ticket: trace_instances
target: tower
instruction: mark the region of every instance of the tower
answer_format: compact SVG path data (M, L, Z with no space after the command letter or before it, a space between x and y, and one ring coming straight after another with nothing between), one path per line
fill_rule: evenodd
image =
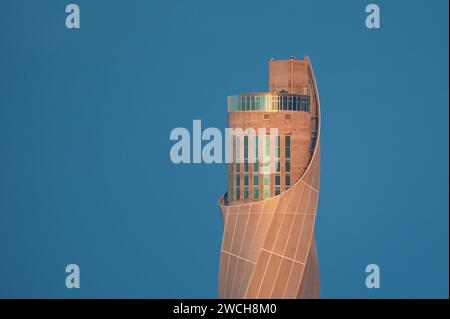
M240 128L245 134L232 136L232 163L228 164L228 192L219 200L224 226L219 275L219 298L319 298L319 278L317 254L314 238L314 226L318 200L320 168L320 103L314 73L309 59L299 60L292 57L287 60L269 61L269 92L242 94L228 97L228 127L236 130ZM271 129L277 129L276 134L269 134ZM248 134L252 128L257 134Z

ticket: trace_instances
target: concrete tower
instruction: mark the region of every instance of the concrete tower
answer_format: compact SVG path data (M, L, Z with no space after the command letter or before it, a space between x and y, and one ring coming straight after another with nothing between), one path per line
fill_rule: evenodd
M244 94L228 97L228 128L240 128L247 133L249 128L255 130L257 135L246 134L233 136L233 162L228 167L228 191L219 202L224 224L219 276L219 298L319 298L319 277L316 247L314 239L314 226L318 200L320 169L320 103L314 73L309 59L297 60L292 57L288 60L269 61L269 92ZM272 128L278 129L275 135L268 135Z

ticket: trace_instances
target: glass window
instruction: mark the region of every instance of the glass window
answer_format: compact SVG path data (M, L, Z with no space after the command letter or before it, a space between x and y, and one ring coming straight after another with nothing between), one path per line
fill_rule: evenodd
M240 173L240 163L236 163L236 172L239 173Z
M285 137L285 156L286 158L290 158L291 154L290 153L291 140L291 136L287 135Z
M266 106L266 98L265 96L261 96L260 98L260 102L259 106L258 104L256 105L260 107L257 109L259 110L264 110L264 109Z
M245 94L243 95L237 95L229 96L227 100L227 112L263 110L270 111L268 110L283 111L297 111L310 112L310 103L311 97L308 95L277 94L273 95L257 94Z
M266 155L270 155L270 135L265 135L265 153Z
M248 157L248 136L244 136L244 159L247 159Z
M280 185L280 175L275 175L275 185Z
M280 165L281 167L280 163L280 159L278 158L276 159L275 160L275 164L276 172L280 172Z
M290 145L291 137L288 135L285 136L285 141L286 147L290 147Z
M275 139L275 166L276 172L280 172L280 136L276 136Z
M280 187L275 187L275 196L280 194Z
M310 108L310 96L306 95L294 95L285 93L285 94L276 95L266 94L248 94L232 96L229 96L227 100L227 108L228 112L242 111L265 110L267 111L272 110L295 111L305 111L309 112Z
M279 101L278 97L273 97L271 105L273 110L279 110ZM268 106L270 105L269 103Z
M250 176L246 175L244 177L244 186L248 186L249 182L249 177Z
M290 160L287 159L285 163L285 169L286 173L290 173L291 169L290 164Z
M241 155L240 149L241 143L240 143L241 141L240 136L235 136L236 148L235 153L236 151L236 162L239 163L241 162L240 157L241 159L240 155Z
M270 188L264 188L264 198L266 199L270 197Z
M286 155L285 153L286 158L290 158L291 154L290 153L290 148L286 148Z
M233 181L234 183L233 177L231 174L228 179L228 185L229 187L227 195L229 201L232 201L233 199Z
M277 157L277 159L280 155L280 136L276 136L275 139L275 157Z
M248 199L249 197L249 191L247 186L245 189L244 187L244 199Z
M254 175L253 178L253 184L254 186L258 186L259 184L259 177L258 175Z
M236 188L236 200L240 200L240 188Z
M286 186L290 186L291 181L290 180L290 175L286 175L286 179L285 182Z
M259 199L259 190L258 188L254 188L253 194L253 198L256 200L257 199Z
M270 196L270 176L268 175L264 175L264 183L263 187L264 191L264 198L269 198Z
M265 135L264 138L265 141L264 146L264 155L262 161L263 159L263 169L262 167L263 172L267 174L270 173L270 135Z

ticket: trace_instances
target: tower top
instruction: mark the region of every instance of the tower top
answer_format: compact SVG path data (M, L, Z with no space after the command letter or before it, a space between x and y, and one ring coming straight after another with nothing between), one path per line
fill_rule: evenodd
M308 72L308 61L306 57L304 60L296 60L295 56L291 56L288 60L274 60L272 58L269 62L269 92L279 93L304 94L304 89L308 84L309 79Z

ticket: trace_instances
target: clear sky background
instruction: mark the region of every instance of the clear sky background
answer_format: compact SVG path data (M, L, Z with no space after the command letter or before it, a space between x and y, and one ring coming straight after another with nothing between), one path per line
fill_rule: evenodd
M67 30L65 24L67 1L7 1L0 4L0 297L93 297L216 298L222 225L217 201L226 189L226 167L222 164L173 165L169 158L171 130L176 127L191 128L193 119L201 119L204 127L226 128L226 95L268 90L268 59L310 56L315 70L322 104L321 188L316 229L320 269L322 298L448 297L449 135L448 54L448 1L375 1L381 7L381 30L365 29L365 7L371 1L105 1L75 0L81 10L81 30ZM81 267L81 290L68 290L65 286L65 265L75 263ZM381 289L365 289L365 265L376 262L381 267Z

